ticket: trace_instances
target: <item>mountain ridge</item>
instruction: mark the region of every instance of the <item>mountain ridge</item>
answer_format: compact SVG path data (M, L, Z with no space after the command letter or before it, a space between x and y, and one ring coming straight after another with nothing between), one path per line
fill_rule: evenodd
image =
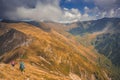
M11 29L17 31L17 33L21 34L27 37L30 41L30 43L26 46L27 45L20 46L14 49L15 48L13 48L1 56L0 57L0 61L3 62L11 62L9 61L14 60L18 63L21 61L25 61L26 66L30 67L26 69L28 74L29 72L31 73L27 77L33 76L29 79L33 79L40 80L38 79L43 78L49 80L72 80L76 79L85 80L91 79L92 80L110 80L111 78L114 80L119 80L119 74L117 73L113 73L116 71L109 71L112 69L112 65L110 60L100 54L99 55L97 51L95 51L94 46L90 43L99 35L94 35L93 36L94 30L92 34L90 33L85 33L85 34L81 36L81 34L75 35L74 35L69 32L70 30L78 27L76 23L69 24L49 23L50 22L44 23L46 22L38 23L38 26L35 25L30 23L24 22L12 23L8 23L2 22L4 29L0 27L1 29L5 31L5 33L1 31L1 36L4 35L8 34ZM5 76L5 72L8 73L8 72L4 70L1 74L4 75L3 78L10 79L10 77ZM46 75L48 76L42 75L43 72L44 75L44 72L49 74ZM17 71L18 64L16 68L17 69L14 70L18 72L17 74L21 74ZM10 76L14 79L16 79L16 77L11 75ZM18 77L21 79L25 79L25 75L24 77ZM6 40L8 39L9 41L9 37L6 36ZM20 37L21 39L25 39L21 36L17 36ZM1 43L5 43L5 40L2 41ZM8 68L8 64L4 65ZM31 69L33 69L33 72L31 72L30 71ZM0 39L4 39L3 37L0 37ZM12 72L8 69L10 71L10 75ZM36 72L40 72L41 74L40 74ZM0 68L1 71L3 69L1 68ZM14 42L10 43L13 44L13 43ZM3 68L6 69L5 67Z
M38 69L42 70L41 69L46 71L51 74L57 74L62 77L63 77L65 76L69 78L66 78L64 80L66 79L71 80L71 77L74 76L78 77L79 79L83 79L92 78L91 76L93 76L93 78L99 79L103 80L105 79L107 80L107 78L102 71L105 69L100 68L96 65L90 61L80 53L83 53L75 50L77 50L76 48L78 47L74 47L69 41L70 40L66 38L60 34L55 31L54 30L50 32L46 32L39 28L29 24L25 23L14 23L6 25L10 28L12 28L23 33L31 38L32 38L32 42L27 46L17 47L19 48L13 49L2 56L1 61L7 60L7 59L11 58L18 62L21 60L24 60L25 64L30 66L31 68L32 66L36 69L33 65L34 65L39 68ZM14 58L15 54L17 54L17 58ZM51 79L55 79L55 78L51 76ZM48 77L45 78L43 75L43 78L47 79ZM37 73L35 74L40 75L41 74ZM56 80L61 80L57 78ZM105 70L106 71L105 73L107 74L107 71ZM38 77L36 78L38 79L40 78ZM33 75L35 75L34 74L30 74ZM31 78L34 79L36 79L35 78ZM73 78L72 80L74 80Z

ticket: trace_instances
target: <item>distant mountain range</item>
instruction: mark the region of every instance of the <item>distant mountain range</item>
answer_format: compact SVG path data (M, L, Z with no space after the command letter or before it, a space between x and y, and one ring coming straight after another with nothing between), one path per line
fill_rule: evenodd
M109 29L108 30L109 33L111 29L114 33L115 30L115 32L119 32L120 28L120 18L104 18L102 19L90 21L79 22L75 23L77 24L77 27L70 30L69 32L75 35L77 35L87 33L91 33L101 31L105 29Z
M95 48L97 49L99 53L103 54L110 59L112 60L110 61L114 62L112 63L120 66L120 41L119 43L120 39L120 18L103 18L103 19L91 21L79 22L76 23L78 27L71 29L69 32L74 35L82 35L88 33L92 34L100 32L99 33L101 34L98 34L94 43Z

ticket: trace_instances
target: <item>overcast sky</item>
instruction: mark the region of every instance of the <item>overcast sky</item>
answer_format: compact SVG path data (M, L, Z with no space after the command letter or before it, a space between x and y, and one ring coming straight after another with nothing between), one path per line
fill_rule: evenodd
M105 17L120 17L120 0L0 0L0 19L10 19L14 20L27 19L39 21L48 20L63 22L68 22L81 21L90 20L99 19Z

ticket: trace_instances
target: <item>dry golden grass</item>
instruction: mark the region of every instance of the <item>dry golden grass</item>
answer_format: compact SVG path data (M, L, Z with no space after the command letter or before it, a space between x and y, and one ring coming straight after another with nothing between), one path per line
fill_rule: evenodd
M65 77L58 76L50 73L43 70L38 69L37 67L33 66L26 62L25 63L25 72L24 73L19 70L19 63L17 64L16 65L14 68L9 64L5 64L1 63L0 66L0 72L1 70L0 75L0 80L29 80L27 79L34 80L69 80L69 78Z
M97 57L97 55L93 54L92 50L82 45L83 44L77 45L77 44L74 40L74 39L71 40L53 30L50 31L52 32L46 32L34 26L30 25L26 23L17 23L13 24L9 24L8 27L13 28L23 33L28 36L31 40L31 44L30 42L29 46L21 46L21 47L14 50L5 55L3 55L5 59L3 60L5 60L13 55L15 55L15 53L18 53L24 55L21 59L19 55L15 60L18 62L22 59L25 63L26 67L25 73L26 74L22 75L18 68L18 65L16 66L14 71L10 69L10 65L8 64L1 64L5 66L4 67L0 67L0 70L2 70L1 76L2 74L4 79L9 80L11 79L11 78L15 80L23 80L27 78L30 78L30 80L42 80L42 78L44 78L43 80L70 80L69 73L72 72L78 75L79 76L81 76L81 71L83 72L87 72L89 78L90 73L91 74L92 74L98 70L100 70L96 65L95 61ZM102 75L98 77L105 77ZM54 73L57 72L57 74ZM50 72L52 71L53 73ZM9 74L11 75L6 75ZM103 80L102 78L101 80Z

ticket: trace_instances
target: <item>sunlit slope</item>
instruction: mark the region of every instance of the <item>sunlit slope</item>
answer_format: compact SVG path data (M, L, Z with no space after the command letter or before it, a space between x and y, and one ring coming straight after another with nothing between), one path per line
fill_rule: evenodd
M64 77L62 75L62 77L58 75L50 73L50 72L45 71L41 69L40 69L34 65L35 66L30 66L32 65L25 62L25 64L26 68L24 73L22 73L19 69L18 63L13 69L10 64L0 64L0 71L1 69L0 78L2 80L2 79L7 80L27 80L29 79L32 80L30 79L35 80L45 80L43 79L48 80L70 80L70 78Z
M91 34L88 38L83 38L81 37L82 38L78 41L77 39L80 37L77 38L78 37L74 36L67 31L71 30L72 28L76 28L77 26L77 24L76 23L68 24L53 23L51 22L43 22L39 23L38 29L39 28L41 28L41 26L44 31L45 29L45 31L49 29L50 30L55 30L54 33L55 31L58 32L57 35L59 32L59 36L60 34L65 36L69 41L66 41L72 43L70 44L75 44L72 46L76 47L77 50L81 52L81 54L87 58L91 61L96 61L97 57L98 57L96 53L95 55L95 52L93 50L93 46L88 46L90 43L85 43L88 44L88 45L84 46L86 45L82 45L86 42L90 42L90 41L94 39L92 38L91 40L90 36L91 38ZM81 39L81 45L79 42ZM44 26L44 30L43 28ZM85 52L86 51L88 52Z
M77 78L77 80L81 80L79 79L86 80L88 79L92 80L96 79L101 80L106 80L108 79L107 72L105 69L98 67L94 60L93 62L87 54L92 53L91 51L87 50L86 49L84 46L79 47L79 48L75 45L74 44L76 43L74 43L62 35L53 30L49 31L51 32L46 32L34 26L24 23L16 23L14 24L8 24L7 26L10 28L12 28L22 33L23 33L31 39L29 40L31 40L29 45L25 45L17 47L17 48L12 50L5 54L1 56L1 61L6 62L8 58L10 58L14 59L18 62L22 60L23 61L25 62L26 66L28 66L28 68L26 70L24 77L27 76L27 72L31 77L31 79L42 80L41 78L45 78L47 80L70 80L74 80L73 77ZM6 67L0 69L3 70L2 73L3 75L4 73L4 78L9 79L9 75L7 78L6 73L9 73L4 69L7 69L9 66L7 63ZM22 74L18 71L20 70L14 69L17 71L16 75ZM10 74L14 73L8 69L8 70ZM19 78L12 75L11 77L12 78ZM42 75L46 73L47 75L48 73L47 77ZM23 79L22 75L19 79ZM85 54L89 57L87 57L83 54ZM96 59L96 56L92 56L95 57ZM18 66L17 64L16 68Z

